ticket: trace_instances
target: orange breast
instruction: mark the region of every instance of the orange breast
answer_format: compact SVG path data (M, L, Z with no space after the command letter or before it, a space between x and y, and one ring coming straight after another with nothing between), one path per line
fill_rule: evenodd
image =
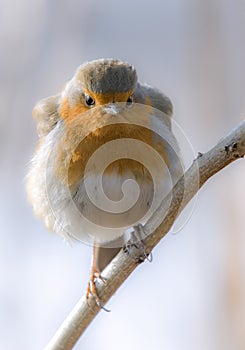
M158 152L168 166L168 159L163 142L160 137L149 128L129 123L118 123L107 125L105 121L107 115L102 113L99 109L88 109L81 103L77 105L71 110L67 99L63 99L59 113L65 121L65 133L59 145L55 165L57 176L68 181L68 186L72 187L77 185L79 181L83 178L86 165L91 156L103 145L110 141L126 138L138 140L148 145ZM146 179L150 179L149 172L146 171L144 165L139 162L128 159L119 159L105 169L105 174L114 174L119 177L130 169L135 175L135 177L141 178L142 176ZM148 111L145 116L138 113L132 117L136 119L144 117L150 119ZM102 102L106 101L110 97L103 94ZM127 116L131 113L129 109L125 115ZM94 130L88 133L87 130ZM112 148L110 152L115 152Z

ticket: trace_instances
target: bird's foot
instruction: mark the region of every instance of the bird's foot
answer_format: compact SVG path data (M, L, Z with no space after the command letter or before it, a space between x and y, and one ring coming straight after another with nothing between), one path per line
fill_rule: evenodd
M87 302L90 307L90 296L93 296L97 305L105 311L109 312L111 310L106 309L103 304L97 292L96 281L101 280L105 285L106 283L106 282L105 278L102 277L100 271L96 270L93 270L91 273L87 289L86 296Z
M139 225L135 226L134 225L134 230L131 234L131 238L130 239L123 247L123 251L132 257L137 263L141 263L147 260L152 263L152 253L148 254L146 251L144 244L142 241L146 235L145 234L143 227L140 223Z

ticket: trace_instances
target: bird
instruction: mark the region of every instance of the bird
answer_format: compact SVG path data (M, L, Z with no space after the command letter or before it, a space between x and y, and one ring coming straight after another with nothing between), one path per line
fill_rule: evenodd
M152 213L147 214L155 198L159 196L153 211L162 199L161 189L165 194L170 188L166 179L169 174L173 185L182 173L178 144L172 131L172 122L173 106L171 100L158 89L138 81L137 72L133 65L118 59L102 58L83 63L76 70L73 76L57 94L39 101L33 109L33 117L37 125L38 142L29 169L26 179L27 196L36 215L42 219L47 229L60 235L67 241L80 240L93 246L93 251L90 276L86 296L88 300L91 294L98 305L103 306L96 289L96 280L100 278L103 282L102 272L122 247L131 228L146 222ZM164 169L159 171L162 162ZM103 195L100 199L101 191L103 186ZM161 130L166 137L161 137Z

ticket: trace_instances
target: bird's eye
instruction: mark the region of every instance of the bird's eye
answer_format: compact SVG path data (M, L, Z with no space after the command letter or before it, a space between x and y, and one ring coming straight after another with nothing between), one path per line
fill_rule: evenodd
M133 102L133 97L131 96L130 95L127 101L127 104L128 106L132 104Z
M88 107L89 106L90 107L94 105L95 104L95 100L89 95L85 95L85 101Z

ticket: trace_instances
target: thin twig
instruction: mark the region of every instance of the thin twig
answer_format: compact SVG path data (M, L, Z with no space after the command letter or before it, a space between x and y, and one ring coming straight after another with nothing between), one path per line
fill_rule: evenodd
M143 228L147 236L144 240L144 242L147 255L166 234L170 229L180 213L198 191L201 186L211 177L236 159L244 157L245 151L245 122L242 122L239 126L224 138L214 147L208 152L203 154L199 153L191 166L177 183L154 214L148 221ZM44 350L71 350L85 330L101 309L91 297L89 306L86 300L85 296L83 296L65 320ZM138 249L132 249L130 256L122 250L118 254L103 272L103 276L107 282L104 284L99 280L97 286L98 294L104 305L140 263L135 263L140 254Z

